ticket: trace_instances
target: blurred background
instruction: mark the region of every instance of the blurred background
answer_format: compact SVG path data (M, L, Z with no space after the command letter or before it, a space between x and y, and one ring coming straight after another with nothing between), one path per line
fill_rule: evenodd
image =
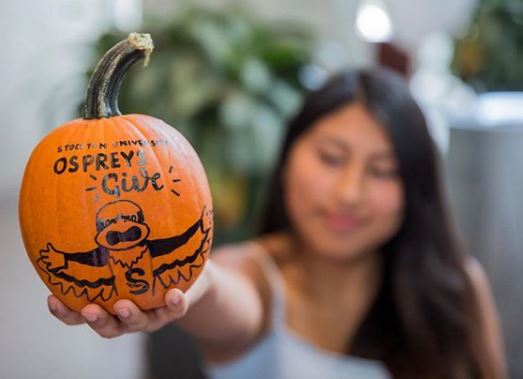
M299 106L304 92L318 87L331 74L344 67L383 65L401 72L409 81L412 91L427 116L432 134L445 160L447 187L456 221L467 247L483 264L490 279L501 318L511 378L523 378L523 307L521 297L523 290L523 142L523 34L523 1L517 0L339 0L192 1L140 0L30 0L22 2L0 0L0 22L3 32L0 71L1 158L0 163L0 237L4 244L0 252L0 377L5 378L94 378L157 379L171 377L173 364L178 367L176 378L199 378L198 353L188 337L172 326L151 336L137 334L106 341L84 327L65 328L48 313L45 300L48 293L26 257L19 232L17 209L19 187L25 164L34 145L53 128L80 115L86 82L94 65L105 50L132 30L152 33L156 47L147 69L134 68L123 84L119 105L124 113L143 113L158 117L180 130L195 146L208 173L215 203L216 244L247 238L254 233L263 192L287 120Z

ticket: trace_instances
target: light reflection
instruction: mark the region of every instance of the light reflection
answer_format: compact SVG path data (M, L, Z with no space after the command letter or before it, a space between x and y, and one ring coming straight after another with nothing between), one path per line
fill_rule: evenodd
M393 26L385 6L380 0L362 0L357 12L355 28L359 37L366 41L375 43L380 42L387 42L392 38L393 32Z

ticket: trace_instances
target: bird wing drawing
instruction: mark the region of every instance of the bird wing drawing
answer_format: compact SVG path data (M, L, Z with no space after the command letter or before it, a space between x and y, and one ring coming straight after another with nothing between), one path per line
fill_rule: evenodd
M160 284L164 289L176 287L183 281L187 282L191 280L195 272L201 271L205 262L205 258L209 251L211 246L212 236L212 225L205 225L205 221L208 217L203 216L185 232L181 235L170 239L150 241L150 250L153 257L153 275L154 279L153 288Z
M49 242L45 249L40 250L40 257L37 261L37 265L46 276L49 284L58 288L63 295L71 293L76 297L84 297L90 302L94 302L98 300L108 301L116 291L114 276L107 264L107 252L99 248L89 252L69 254L58 251ZM85 263L91 266L90 270L85 270Z

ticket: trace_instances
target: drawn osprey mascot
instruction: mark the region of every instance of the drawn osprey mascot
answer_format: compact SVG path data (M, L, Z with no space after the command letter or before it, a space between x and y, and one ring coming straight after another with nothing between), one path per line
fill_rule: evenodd
M37 265L46 274L49 283L60 288L61 294L66 295L72 291L77 298L83 296L90 302L97 300L107 301L115 294L120 298L135 298L139 295L148 294L154 296L159 287L165 289L178 285L182 280L188 282L196 270L201 269L205 261L204 256L210 249L212 233L212 210L204 210L200 218L182 234L163 239L149 240L150 228L145 222L142 209L134 202L127 200L118 200L106 204L96 213L96 225L97 233L94 239L97 247L87 252L66 252L58 250L50 243L39 252L40 256L37 260Z

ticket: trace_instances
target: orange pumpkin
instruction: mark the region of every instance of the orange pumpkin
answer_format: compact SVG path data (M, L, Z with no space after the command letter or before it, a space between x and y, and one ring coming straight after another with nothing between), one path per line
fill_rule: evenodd
M150 35L133 33L127 39L117 44L105 54L96 67L87 90L84 118L68 122L50 132L35 148L26 167L20 193L19 215L23 239L28 255L41 278L51 291L72 309L78 311L89 303L97 303L113 314L113 304L119 299L128 298L145 310L163 306L165 291L174 287L186 291L200 274L206 261L212 241L212 201L205 173L197 154L181 134L159 119L139 114L121 115L117 105L117 95L123 77L133 63L145 57L147 61L153 47Z

